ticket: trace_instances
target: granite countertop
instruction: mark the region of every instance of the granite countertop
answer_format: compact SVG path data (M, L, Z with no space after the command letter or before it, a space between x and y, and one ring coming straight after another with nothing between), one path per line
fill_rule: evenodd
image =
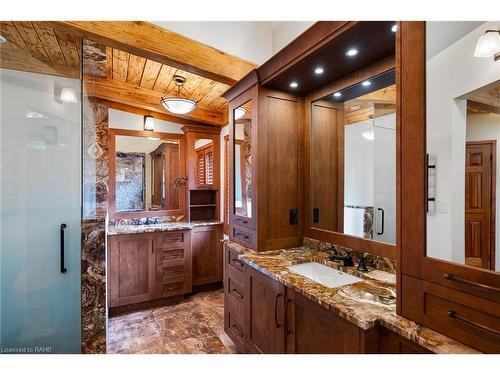
M195 222L172 222L157 224L127 224L109 225L107 229L107 234L110 235L130 234L145 233L160 232L171 231L175 231L190 230L196 227L215 225L223 224L221 221L199 221Z
M355 267L343 267L339 264L328 260L330 254L325 251L317 251L304 246L297 248L285 249L258 253L230 241L226 241L226 246L240 253L239 258L248 265L260 271L324 307L363 329L369 329L379 324L435 353L479 353L478 351L396 314L396 275L368 267L369 271L364 273L357 271ZM320 263L356 276L362 278L362 281L336 288L330 288L288 270L288 266L312 261Z

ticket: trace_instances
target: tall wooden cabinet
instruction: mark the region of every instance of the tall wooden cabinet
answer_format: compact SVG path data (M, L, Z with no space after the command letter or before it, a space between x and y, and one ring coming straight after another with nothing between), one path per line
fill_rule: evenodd
M236 242L258 251L295 246L300 243L299 173L301 169L301 143L303 99L288 93L268 89L259 84L256 72L252 72L224 95L229 101L230 146L229 153L229 196L230 238Z

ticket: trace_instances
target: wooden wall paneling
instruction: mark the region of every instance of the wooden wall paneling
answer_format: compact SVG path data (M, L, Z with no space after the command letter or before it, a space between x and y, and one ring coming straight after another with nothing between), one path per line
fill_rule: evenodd
M257 163L259 170L259 174L255 175L258 185L259 197L257 204L258 213L261 218L257 227L258 243L258 250L298 246L300 242L299 233L299 224L290 224L290 210L299 208L299 194L298 187L301 182L298 175L299 167L299 129L302 123L301 114L302 99L292 95L263 88L259 88L259 116L257 128L258 134L258 144Z

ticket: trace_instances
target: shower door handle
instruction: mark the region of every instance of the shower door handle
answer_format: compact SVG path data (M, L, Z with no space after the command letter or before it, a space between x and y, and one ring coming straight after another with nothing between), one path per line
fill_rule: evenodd
M68 226L64 223L63 222L60 226L60 272L62 273L66 273L67 269L65 267L65 250L64 246L65 232L65 228Z
M380 208L378 208L378 211L381 211L381 231L376 233L378 234L376 235L382 235L384 232L384 225L385 217L385 213L384 209Z

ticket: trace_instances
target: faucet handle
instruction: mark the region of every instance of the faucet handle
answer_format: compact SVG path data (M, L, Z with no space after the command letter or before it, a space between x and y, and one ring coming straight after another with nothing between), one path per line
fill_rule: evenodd
M360 272L367 272L368 270L368 269L365 263L365 253L362 253L360 257L360 260L358 264L357 269Z

